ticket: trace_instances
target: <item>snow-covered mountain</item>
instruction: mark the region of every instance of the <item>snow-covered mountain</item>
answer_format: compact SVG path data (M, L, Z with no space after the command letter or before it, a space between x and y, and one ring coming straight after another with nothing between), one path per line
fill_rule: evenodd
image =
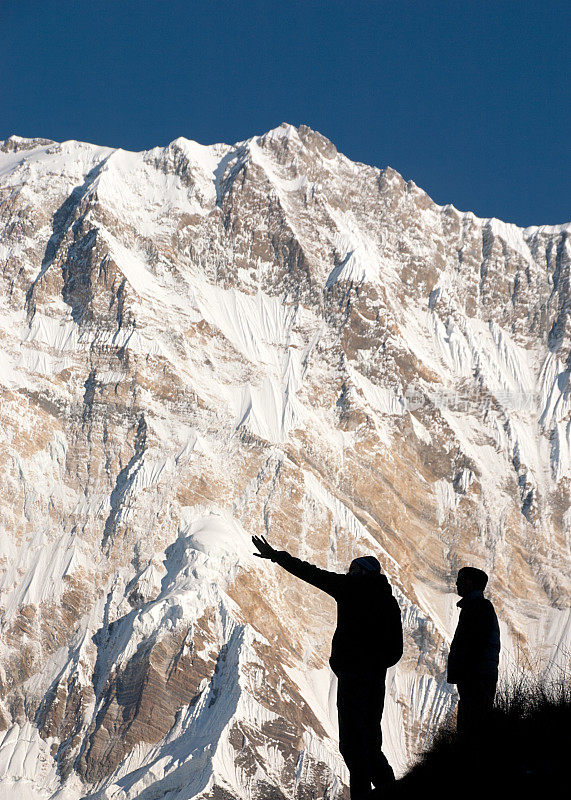
M490 593L501 619L505 665L518 653L541 666L570 652L571 625L568 610L571 477L570 302L571 225L522 228L440 206L394 171L351 162L318 132L286 125L233 146L204 146L180 137L165 148L133 153L81 143L11 137L0 146L0 526L0 797L118 800L341 797L347 779L336 741L335 688L327 664L335 603L253 555L249 536L263 533L278 547L339 572L358 554L377 555L402 606L406 643L404 660L389 672L385 726L386 754L400 773L452 706L455 698L444 679L447 650L457 619L454 579L458 566L474 563L491 573Z

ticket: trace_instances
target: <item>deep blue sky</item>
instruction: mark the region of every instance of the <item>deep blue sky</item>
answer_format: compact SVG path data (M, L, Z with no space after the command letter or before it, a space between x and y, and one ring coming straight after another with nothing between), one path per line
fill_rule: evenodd
M129 149L143 149L165 144L181 135L205 143L237 141L277 126L281 122L304 123L328 136L349 158L381 166L390 165L428 191L437 202L522 224L554 224L571 220L569 169L571 120L570 59L571 3L529 0L350 0L346 2L302 0L129 0L97 1L5 0L0 6L2 45L0 57L0 140L13 133L63 140L72 138Z

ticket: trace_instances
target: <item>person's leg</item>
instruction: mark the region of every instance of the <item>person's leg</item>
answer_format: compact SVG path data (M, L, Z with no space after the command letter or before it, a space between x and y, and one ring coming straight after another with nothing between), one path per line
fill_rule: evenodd
M459 682L457 687L459 695L457 715L457 730L461 735L479 733L485 728L486 720L492 709L496 690L496 677L487 678L483 677L472 681Z
M374 767L372 777L372 782L375 788L378 789L386 785L395 781L395 776L393 770L381 748L381 744L380 742L375 752Z
M361 677L342 675L338 677L337 701L339 726L339 748L350 774L350 788L351 800L363 800L371 791L372 754L368 742L368 731L370 727L367 723L367 700Z
M371 745L372 780L373 785L377 789L395 780L394 772L382 750L382 732L381 723L384 706L385 690L385 674L375 678L370 690L371 704L371 729L368 737Z

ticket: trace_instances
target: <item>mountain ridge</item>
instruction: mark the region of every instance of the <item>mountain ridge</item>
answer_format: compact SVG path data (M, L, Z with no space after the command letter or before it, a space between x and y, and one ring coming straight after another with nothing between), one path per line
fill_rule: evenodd
M381 172L387 170L393 172L406 183L416 187L427 195L433 204L443 210L451 209L462 215L472 216L477 220L490 223L496 221L506 226L512 226L530 234L537 231L553 234L570 231L571 227L571 221L559 223L545 223L538 225L527 226L505 221L498 217L489 217L479 216L471 211L461 211L452 203L439 204L430 197L429 193L417 184L413 179L405 180L401 174L389 165L385 167L371 166ZM283 122L278 126L264 133L255 135L247 139L236 142L232 145L221 142L205 145L181 135L177 137L163 147L157 146L148 150L130 150L123 148L110 146L106 148L113 152L123 152L136 154L146 153L156 150L166 150L172 146L195 145L200 149L219 148L238 148L254 141L266 138L283 130L285 135L289 135L289 131L299 131L294 124ZM96 146L86 141L71 139L60 142L40 137L23 137L16 134L12 134L4 140L0 140L0 150L7 152L18 152L29 149L34 142L37 146L73 144ZM298 127L315 133L336 150L335 145L321 133L312 130L309 126L303 124ZM369 166L366 162L349 160L356 165Z

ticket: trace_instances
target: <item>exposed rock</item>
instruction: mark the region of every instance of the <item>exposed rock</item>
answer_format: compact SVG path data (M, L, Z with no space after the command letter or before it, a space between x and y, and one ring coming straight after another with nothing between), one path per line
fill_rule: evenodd
M317 131L285 125L239 144L204 147L185 139L139 154L74 142L11 138L1 145L0 224L3 257L0 266L0 512L4 528L0 558L0 728L9 777L20 777L21 751L38 764L38 785L53 793L64 782L70 798L157 799L176 789L181 798L347 797L346 773L336 745L335 692L327 664L335 617L335 602L251 555L250 534L267 534L276 546L338 572L363 552L377 555L399 598L405 625L405 655L387 681L385 750L399 772L455 704L445 678L446 649L455 625L454 580L457 567L470 562L491 572L490 591L501 619L505 666L519 653L544 665L568 646L568 545L571 521L569 274L571 225L522 229L436 205L424 191L392 170L352 163Z

